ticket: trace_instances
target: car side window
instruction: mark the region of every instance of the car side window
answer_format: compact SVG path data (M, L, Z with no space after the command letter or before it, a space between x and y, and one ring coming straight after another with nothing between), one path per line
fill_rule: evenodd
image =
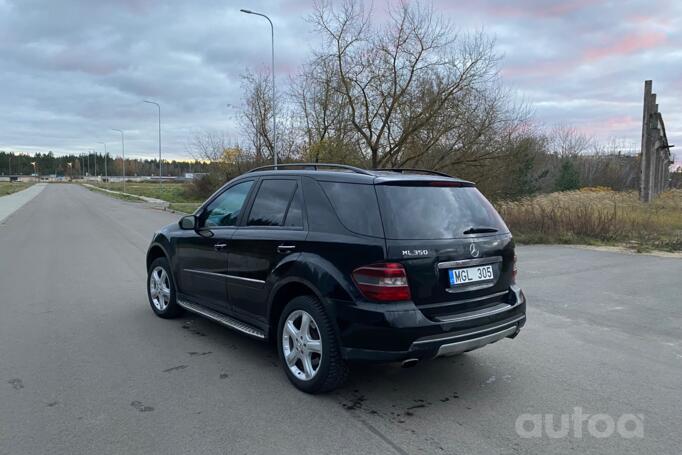
M283 226L285 216L294 192L297 186L297 180L271 179L263 181L255 198L247 223L248 226Z
M245 201L253 184L253 181L245 181L232 186L221 194L213 201L209 204L203 215L203 226L208 227L235 226L238 220Z
M289 227L303 228L302 192L301 187L299 186L294 194L290 203L289 208L287 212L285 221L284 226Z

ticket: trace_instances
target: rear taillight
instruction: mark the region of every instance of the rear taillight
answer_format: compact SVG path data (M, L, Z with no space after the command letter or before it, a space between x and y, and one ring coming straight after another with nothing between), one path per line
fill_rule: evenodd
M376 301L402 301L411 299L411 294L408 284L406 272L403 266L398 263L382 263L361 267L353 271L352 276L359 290L366 298Z
M513 261L513 265L512 282L514 283L516 282L517 272L517 258L516 254L514 254Z

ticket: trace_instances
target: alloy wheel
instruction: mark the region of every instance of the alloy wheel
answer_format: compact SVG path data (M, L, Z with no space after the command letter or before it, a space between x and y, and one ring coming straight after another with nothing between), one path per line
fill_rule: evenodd
M319 370L322 358L322 342L317 323L310 314L303 310L296 310L289 314L285 322L282 332L282 347L285 360L290 371L299 379L304 381L308 381L315 377Z
M149 290L152 302L156 309L160 311L164 311L170 302L171 291L170 286L170 279L165 269L160 266L155 267L150 275L149 282Z

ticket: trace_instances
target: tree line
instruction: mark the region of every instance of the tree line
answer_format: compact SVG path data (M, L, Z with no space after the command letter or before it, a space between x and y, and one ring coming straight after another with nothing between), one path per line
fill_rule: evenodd
M115 158L98 153L82 154L70 154L62 156L55 156L52 152L30 155L4 151L0 151L0 175L30 175L36 173L40 175L52 175L76 178L82 176L105 176L105 170L108 175L119 176L123 174L123 161L121 157ZM200 173L206 173L217 165L197 160L189 161L169 161L163 160L162 165L163 175L177 177L189 172ZM126 176L146 176L159 175L159 160L126 158Z

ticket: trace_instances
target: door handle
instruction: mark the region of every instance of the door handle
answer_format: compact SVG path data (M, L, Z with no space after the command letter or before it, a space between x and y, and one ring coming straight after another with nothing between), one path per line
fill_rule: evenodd
M217 243L213 245L215 251L221 251L227 247L227 244L225 243Z
M293 245L279 245L277 248L277 252L282 254L286 254L291 252L292 251L297 247Z

